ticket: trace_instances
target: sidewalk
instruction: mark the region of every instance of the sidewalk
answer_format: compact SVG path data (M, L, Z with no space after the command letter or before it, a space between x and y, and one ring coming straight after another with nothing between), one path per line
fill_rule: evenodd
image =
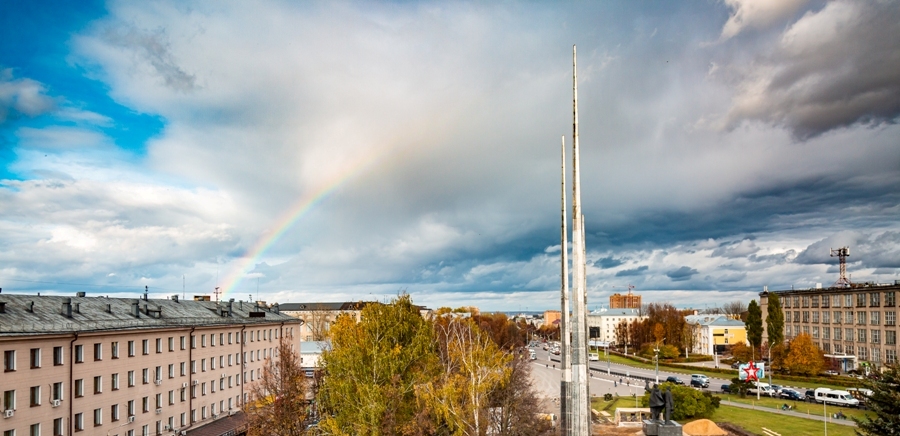
M823 415L815 415L792 411L783 411L779 409L761 407L757 407L749 404L732 402L725 400L721 400L719 404L754 410L761 410L784 415L797 417L806 419L810 419L819 421L823 421ZM835 424L856 427L856 423L848 417L847 419L834 419L829 417L827 422L830 424Z

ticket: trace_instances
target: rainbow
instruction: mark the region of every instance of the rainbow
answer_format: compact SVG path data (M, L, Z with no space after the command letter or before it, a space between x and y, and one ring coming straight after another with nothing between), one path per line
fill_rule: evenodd
M320 185L304 194L288 209L279 216L269 231L265 232L238 262L236 267L225 277L220 287L222 291L222 299L234 290L261 259L264 254L286 233L315 206L325 199L339 187L354 177L362 173L368 168L373 166L379 159L387 154L388 147L373 147L369 153L362 155L351 164L345 167Z

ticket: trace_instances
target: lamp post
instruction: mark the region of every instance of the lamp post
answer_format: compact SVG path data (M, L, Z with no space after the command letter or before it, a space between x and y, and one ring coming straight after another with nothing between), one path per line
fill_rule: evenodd
M607 372L609 376L611 373L610 354L609 348L609 344L608 343L606 349L606 353L608 364L608 368Z
M658 341L654 350L655 352L655 374L656 384L659 384L659 372L658 368L659 354L659 346L660 342ZM662 342L664 342L666 338L662 338Z

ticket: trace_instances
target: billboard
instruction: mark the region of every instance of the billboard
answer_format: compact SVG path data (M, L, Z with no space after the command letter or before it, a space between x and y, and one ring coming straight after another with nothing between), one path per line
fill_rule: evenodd
M744 364L739 365L739 379L742 381L751 381L758 380L764 378L765 374L764 369L764 363L755 363L751 361L751 362Z

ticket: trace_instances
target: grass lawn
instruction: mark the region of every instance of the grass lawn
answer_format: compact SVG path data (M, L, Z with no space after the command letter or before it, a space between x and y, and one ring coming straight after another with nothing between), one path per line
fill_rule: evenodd
M823 413L823 405L816 403L788 400L761 396L759 401L756 400L756 396L749 395L742 399L738 395L720 394L719 398L737 403L752 404L760 408L780 409L783 404L788 404L794 406L794 411L804 413L821 416ZM854 416L860 418L866 415L867 411L855 408L840 407L832 405L827 405L827 413L830 415L839 411L849 417Z
M823 435L825 427L824 422L782 415L776 415L771 412L751 410L722 405L718 408L711 419L716 422L728 422L738 425L755 434L763 434L763 427L786 436L803 435ZM828 423L828 432L829 436L855 436L855 427Z

